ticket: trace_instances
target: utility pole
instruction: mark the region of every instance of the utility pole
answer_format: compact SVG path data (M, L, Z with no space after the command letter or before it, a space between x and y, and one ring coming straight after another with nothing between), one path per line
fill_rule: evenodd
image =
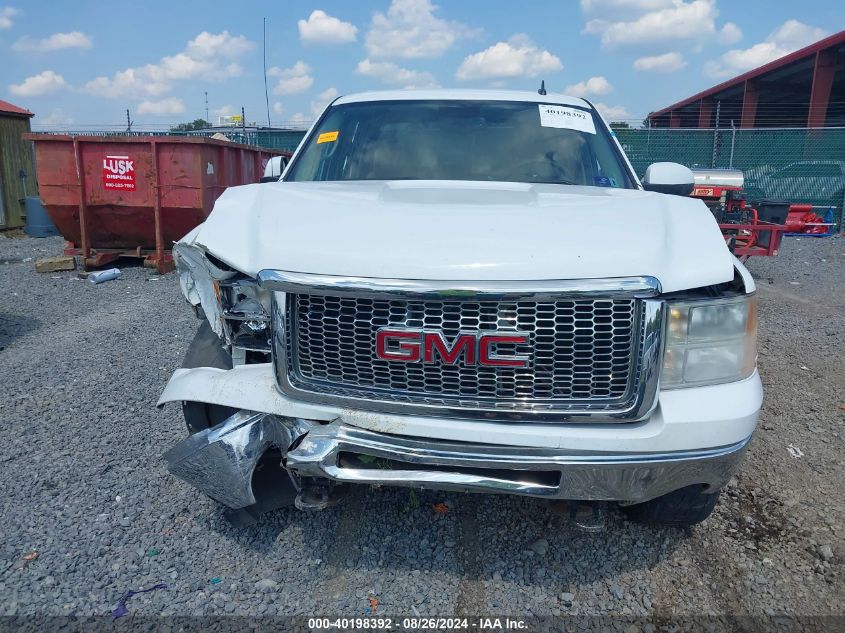
M127 129L127 133L131 133L131 128L132 122L130 119L130 112L128 108L126 111Z
M263 19L263 64L264 76L265 98L268 128L271 126L270 118L269 97L268 93L267 74L266 49L266 16Z
M205 118L206 122L210 123L209 117L208 100L208 92L206 91L204 92L205 98L205 113L206 117Z

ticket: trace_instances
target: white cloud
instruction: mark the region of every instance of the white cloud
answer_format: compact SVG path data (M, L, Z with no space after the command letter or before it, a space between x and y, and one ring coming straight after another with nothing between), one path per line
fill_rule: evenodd
M211 110L212 114L219 116L228 116L240 111L238 110L240 109L230 104L227 104L220 107Z
M305 114L301 112L297 112L292 115L290 121L294 123L309 123L313 121L313 117L309 117L305 115Z
M338 90L333 87L331 87L317 95L317 99L322 101L328 102L336 98L339 94Z
M277 67L272 67L267 71L269 76L278 77L301 76L309 73L311 69L305 62L299 60L294 65L289 68L284 69Z
M559 58L546 50L540 50L527 36L521 34L513 36L508 42L499 42L480 52L467 56L456 72L456 77L461 80L512 77L534 77L541 73L549 73L561 70L563 66Z
M314 79L309 74L311 70L309 66L300 60L295 63L292 67L284 69L274 67L268 70L268 75L280 78L274 89L274 94L281 95L294 94L306 91L313 85Z
M655 3L655 9L628 20L620 20L616 13L609 18L600 18L589 20L581 33L587 34L600 35L602 44L605 48L613 48L623 46L639 46L671 41L688 40L701 43L716 39L727 43L734 42L742 35L736 24L728 23L719 30L715 24L719 13L716 7L716 0L671 0L671 3Z
M184 50L172 56L165 56L156 64L148 64L116 72L112 77L101 76L89 81L84 87L89 93L107 98L142 99L157 97L170 91L174 82L198 79L209 81L219 81L242 74L242 67L233 61L253 48L254 44L243 36L232 36L226 30L218 34L203 32L188 42Z
M367 58L358 63L355 73L366 76L388 84L400 85L404 88L431 88L439 86L432 73L412 70L401 67L391 62L374 62Z
M787 21L777 29L769 36L769 40L777 42L788 47L794 47L796 50L826 37L829 33L824 29L808 25L793 19Z
M14 22L14 18L22 12L18 9L10 6L0 7L0 30L6 30L12 28Z
M607 105L603 103L594 103L595 106L609 122L616 121L630 120L632 117L631 113L623 106L617 106Z
M152 64L141 68L129 68L118 72L111 78L101 76L90 81L85 84L85 90L94 95L113 99L120 98L137 99L147 97L154 97L163 94L171 89L171 84L163 78L161 69Z
M393 0L386 14L378 12L374 14L370 28L365 37L365 46L369 56L373 58L401 58L401 59L438 57L451 47L457 40L475 35L477 31L457 22L451 22L435 17L434 12L439 8L429 0Z
M26 36L20 38L12 45L12 49L17 52L51 52L60 50L77 48L80 49L87 49L91 48L92 44L90 37L79 31L74 31L66 33L56 33L46 38L35 40Z
M49 114L43 117L37 117L35 122L42 125L69 125L74 123L74 119L68 115L65 111L59 108L57 108L52 110Z
M590 95L606 95L613 91L613 86L604 76L595 76L579 83L567 86L564 90L564 93L572 96L583 97Z
M225 30L218 34L214 34L204 31L188 42L185 52L191 59L204 60L211 60L222 57L232 59L242 56L254 48L254 44L244 36L232 36Z
M176 115L184 113L186 109L182 100L174 97L170 97L155 101L143 101L138 105L137 112L140 115L144 115L165 116Z
M19 85L9 84L9 90L14 95L24 97L35 97L54 93L68 86L63 77L51 70L46 70L36 75L28 77Z
M732 22L727 22L722 28L719 33L717 38L719 43L727 45L733 44L742 39L742 32L738 25Z
M282 103L277 101L278 102L274 102L273 106L273 110L274 114L279 115L283 114L283 108Z
M671 52L661 55L641 57L635 60L633 64L634 69L638 71L667 73L676 71L682 69L687 66L687 62L681 54L676 52Z
M306 44L340 44L354 42L357 37L358 28L352 24L331 16L320 10L314 10L307 20L298 20L299 39Z
M793 19L787 21L770 34L765 41L745 49L738 49L727 51L718 58L705 64L705 73L714 78L723 78L737 75L770 62L806 46L824 37L828 34L824 29L813 27Z
M583 11L589 13L601 11L606 11L616 13L627 10L640 12L645 11L651 11L671 6L674 0L581 0L580 4Z
M307 75L279 79L274 90L274 94L281 95L286 95L300 93L306 91L313 85L314 81L312 77Z
M314 118L318 117L329 103L335 99L340 94L335 88L331 87L317 95L316 99L311 102L311 112Z

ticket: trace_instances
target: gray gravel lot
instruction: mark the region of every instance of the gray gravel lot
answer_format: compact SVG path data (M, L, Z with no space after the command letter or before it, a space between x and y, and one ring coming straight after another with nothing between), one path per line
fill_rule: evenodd
M223 519L221 508L167 473L158 457L185 434L178 407L157 411L153 405L199 324L182 301L175 275L160 277L140 267L124 266L122 279L97 286L75 279L76 273L37 274L30 259L61 252L61 239L0 238L0 479L4 493L0 497L0 614L108 615L123 592L164 582L169 589L136 596L127 604L132 614L369 614L371 595L378 599L378 614L625 614L664 617L701 614L844 614L845 511L845 239L786 239L780 257L750 262L760 287L760 368L767 391L762 420L741 475L729 486L713 518L688 532L629 525L611 508L604 532L581 532L554 505L520 498L362 489L353 501L323 513L274 512L249 529L234 529ZM32 550L40 554L33 561L21 561ZM432 508L445 501L446 515Z

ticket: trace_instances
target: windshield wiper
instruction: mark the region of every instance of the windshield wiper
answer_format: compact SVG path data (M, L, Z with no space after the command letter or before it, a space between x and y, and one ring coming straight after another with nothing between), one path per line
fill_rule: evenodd
M584 186L579 183L574 182L567 180L564 179L560 180L544 180L542 181L538 180L526 181L530 184L555 184L575 186Z

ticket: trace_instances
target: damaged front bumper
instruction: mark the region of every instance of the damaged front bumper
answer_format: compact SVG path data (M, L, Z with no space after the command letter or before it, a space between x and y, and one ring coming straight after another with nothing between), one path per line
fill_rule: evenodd
M603 453L467 443L442 440L417 439L366 430L337 421L328 423L242 410L220 424L184 439L164 456L171 472L211 497L232 508L243 508L256 503L252 481L257 462L268 448L278 448L283 464L296 487L309 477L337 482L414 487L424 489L516 494L552 499L595 500L639 503L690 485L701 484L714 491L725 485L736 470L750 438L734 444L713 449L664 453Z

